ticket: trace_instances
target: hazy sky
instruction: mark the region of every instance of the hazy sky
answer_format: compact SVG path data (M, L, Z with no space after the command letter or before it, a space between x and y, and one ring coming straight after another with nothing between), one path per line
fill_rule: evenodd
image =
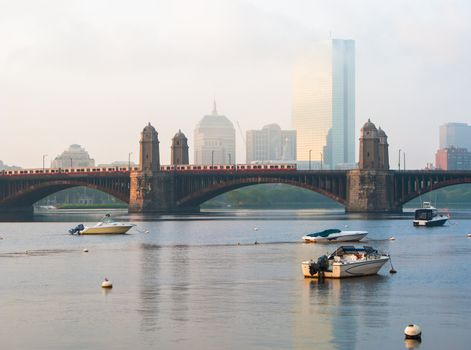
M471 20L471 1L354 0L350 1L280 0L187 0L136 0L130 1L108 0L0 0L0 160L25 167L41 167L43 154L49 154L48 162L73 143L82 144L98 164L127 159L129 152L133 152L132 160L137 161L140 131L150 121L159 132L162 161L169 163L171 138L179 128L189 137L191 159L194 127L204 114L211 113L213 96L217 100L219 112L240 125L244 132L276 121L284 128L291 128L291 64L299 54L317 40L333 37L354 39L356 43L357 81L357 138L362 124L370 117L388 132L392 164L396 168L398 147L406 150L408 167L422 167L433 160L438 143L438 125L451 121L471 123ZM237 130L238 161L245 161L245 147Z

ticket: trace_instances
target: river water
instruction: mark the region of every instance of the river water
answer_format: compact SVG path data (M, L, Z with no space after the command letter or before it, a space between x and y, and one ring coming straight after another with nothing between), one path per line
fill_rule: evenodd
M471 263L471 212L452 213L452 220L442 228L413 228L410 215L362 217L335 211L299 211L243 211L209 212L191 216L167 216L145 217L118 212L114 214L121 220L134 222L138 225L125 235L109 236L71 236L66 231L78 223L95 223L103 212L77 212L37 215L33 222L0 222L0 343L2 349L269 349L399 349L414 346L424 349L469 349L471 341ZM378 276L343 280L327 280L323 283L302 278L300 262L334 250L336 245L310 245L299 242L305 232L335 227L368 230L369 245L390 253L397 274L389 275L390 265L383 267ZM404 343L403 330L408 323L418 323L423 329L422 344ZM112 290L103 290L100 285L105 276L115 284Z

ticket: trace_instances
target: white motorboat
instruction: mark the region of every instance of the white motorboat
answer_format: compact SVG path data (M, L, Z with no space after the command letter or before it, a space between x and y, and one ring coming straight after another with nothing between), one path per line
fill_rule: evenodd
M449 217L438 213L438 210L432 206L430 202L423 202L422 208L415 210L415 213L413 223L414 226L424 226L428 227L437 226L441 226L445 224Z
M131 228L136 225L129 223L123 223L114 221L109 214L105 214L107 215L99 222L95 225L90 227L84 226L81 224L74 228L69 230L69 233L74 234L84 235L107 234L124 234L128 232Z
M316 232L307 234L301 238L307 243L317 243L340 242L346 242L359 241L369 233L366 231L342 231L338 229L329 229L320 232Z
M302 262L302 271L305 278L345 278L372 275L377 274L381 268L390 258L388 254L381 253L369 246L363 246L361 249L353 246L340 246L332 254L319 257L317 261L311 260Z

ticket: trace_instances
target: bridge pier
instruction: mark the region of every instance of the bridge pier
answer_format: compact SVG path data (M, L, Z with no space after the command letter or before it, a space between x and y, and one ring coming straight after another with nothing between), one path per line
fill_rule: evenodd
M386 170L366 170L356 169L348 171L347 176L347 199L345 208L346 212L370 213L402 213L402 206L395 205L394 196L394 174Z
M129 210L128 211L132 213L166 213L199 212L199 206L195 207L178 207L176 199L176 182L174 174L161 172L147 173L140 171L135 171L131 173Z

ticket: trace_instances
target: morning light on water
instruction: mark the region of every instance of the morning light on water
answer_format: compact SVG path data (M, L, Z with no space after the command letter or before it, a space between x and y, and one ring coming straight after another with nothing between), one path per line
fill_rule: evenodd
M62 1L0 0L0 349L332 349L336 350L469 349L471 341L471 138L470 60L471 6L470 1L386 0L135 0Z

